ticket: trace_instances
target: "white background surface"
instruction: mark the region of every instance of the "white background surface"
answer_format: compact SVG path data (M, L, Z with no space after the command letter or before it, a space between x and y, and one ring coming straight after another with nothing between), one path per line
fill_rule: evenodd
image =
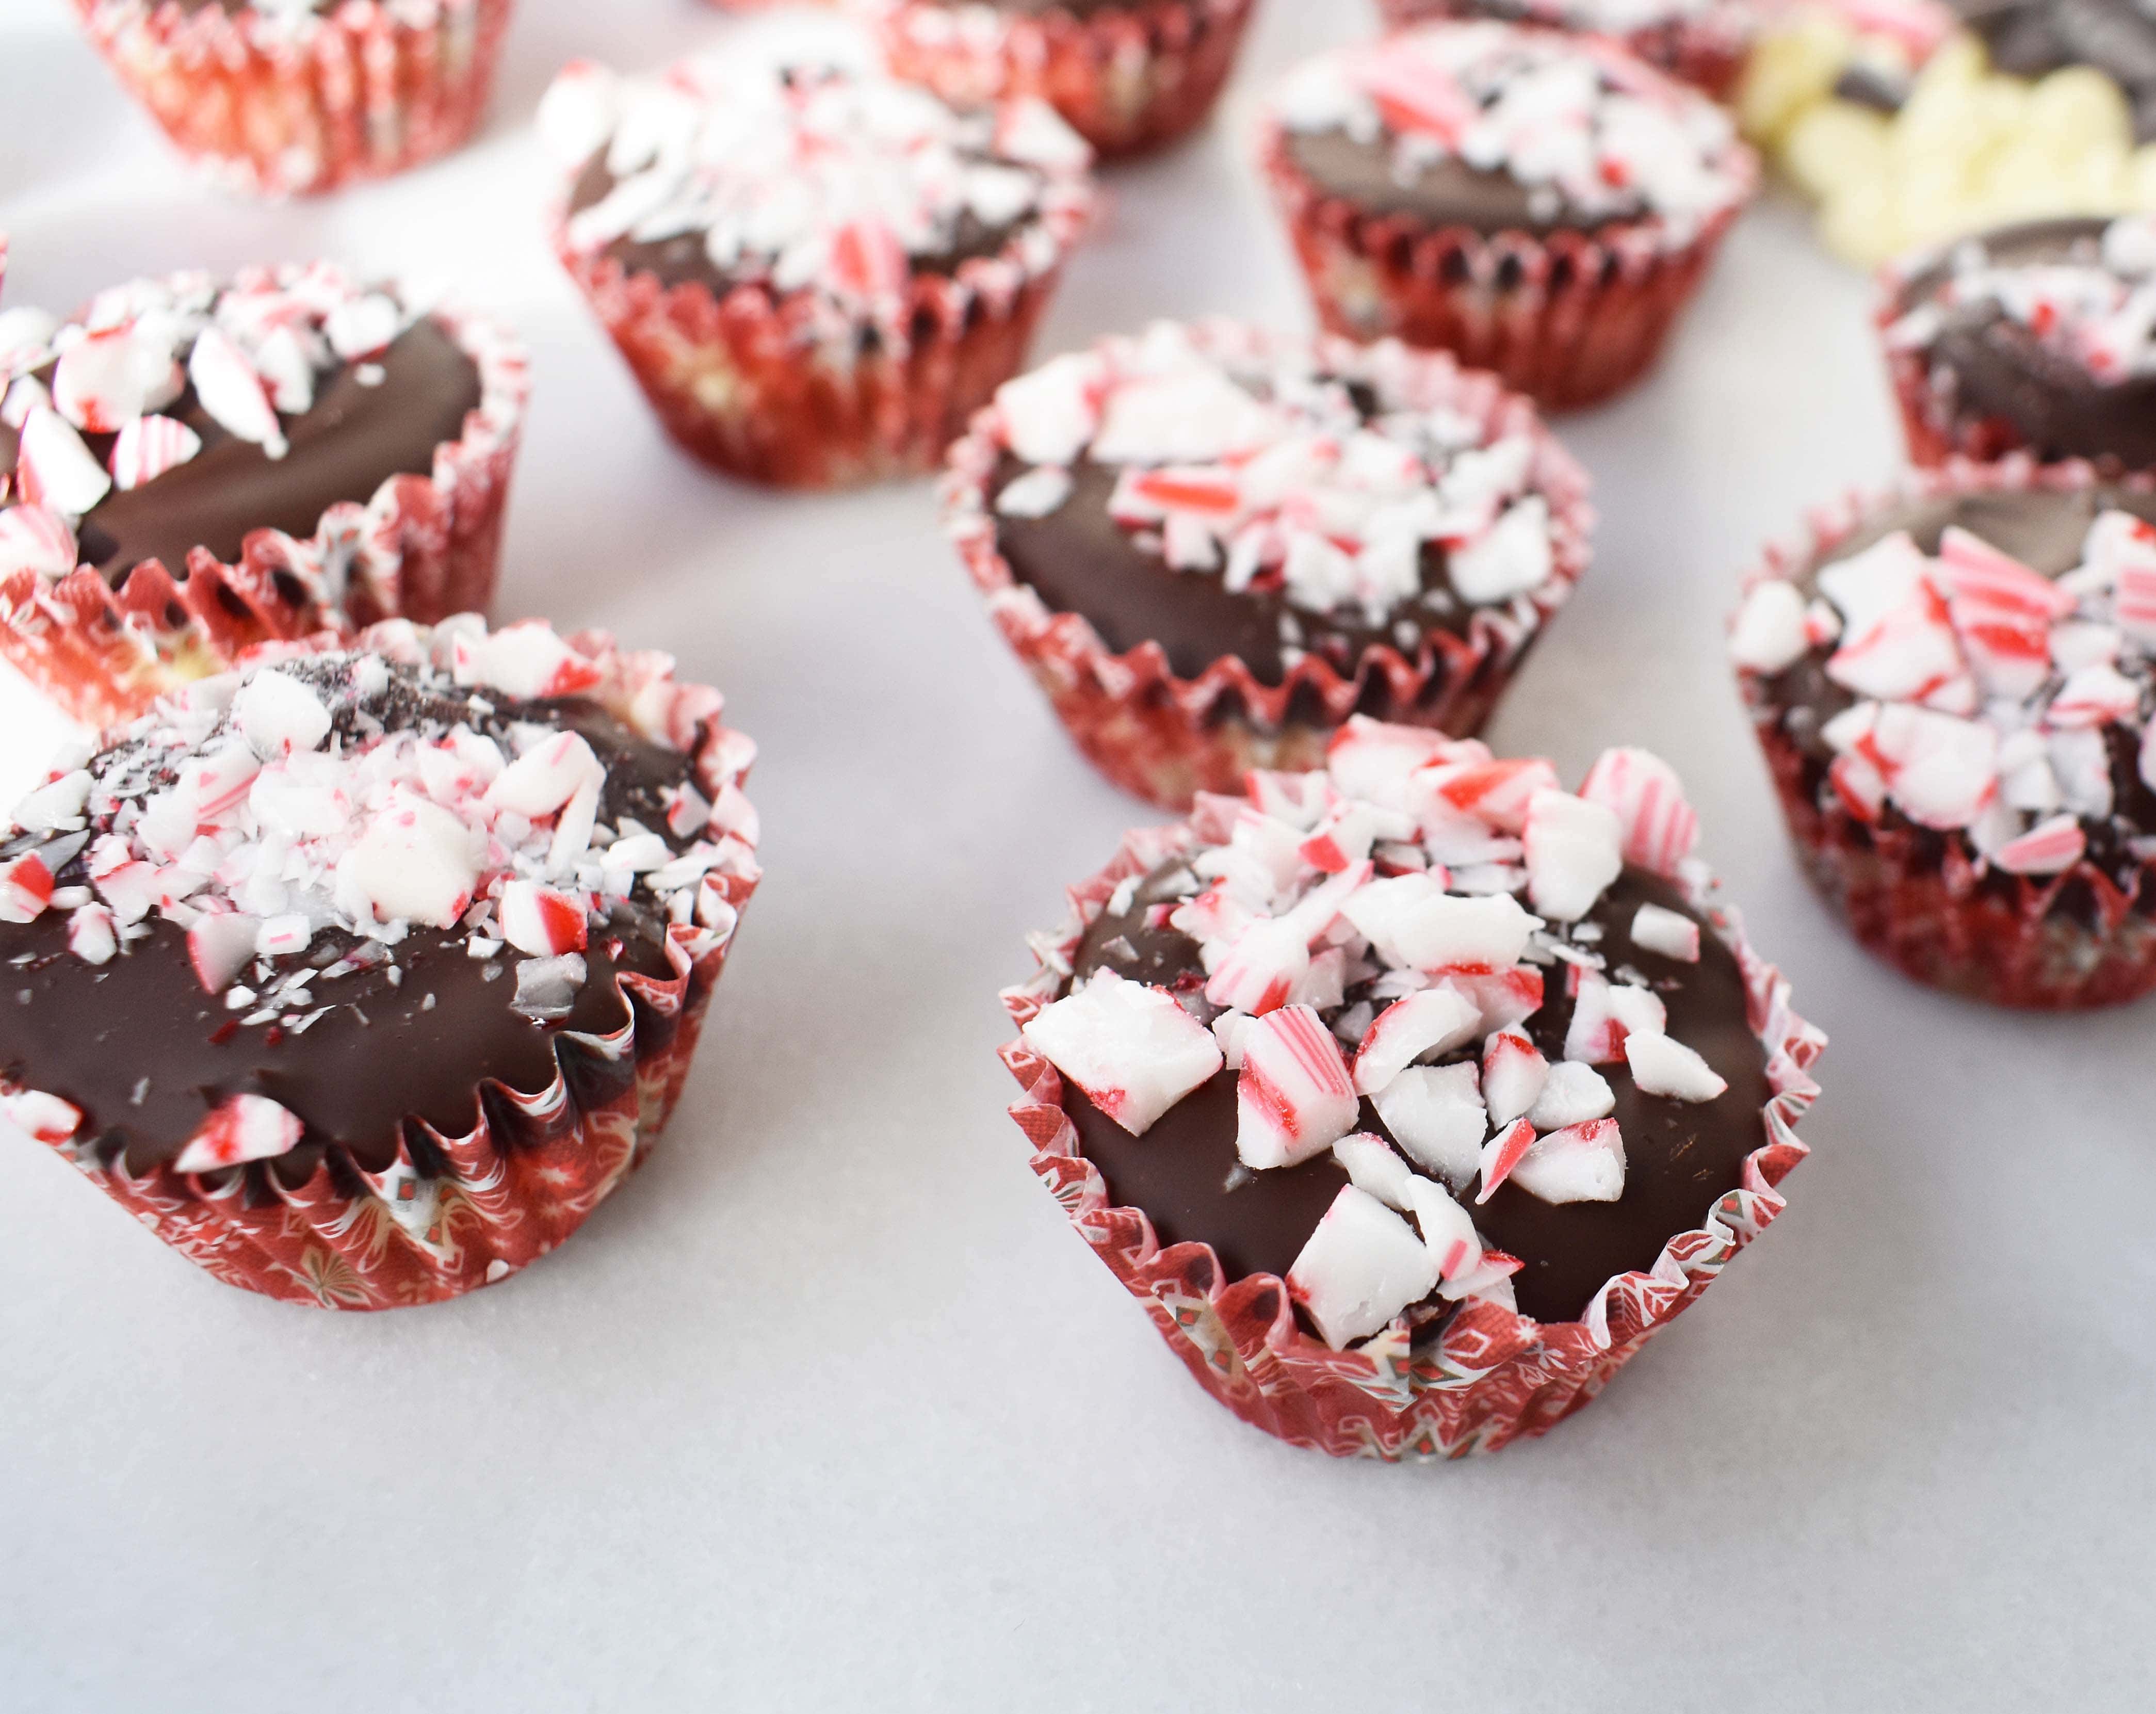
M490 132L443 167L314 206L248 207L195 189L73 33L59 0L0 0L0 221L16 241L8 299L64 308L131 274L316 254L447 280L528 336L537 377L499 605L672 648L759 741L767 870L665 1147L564 1251L512 1282L446 1306L356 1317L286 1308L218 1285L136 1230L51 1153L0 1137L0 1706L9 1710L1851 1708L2147 1707L2156 1655L2156 1069L2150 1006L2079 1019L2003 1016L1921 991L1865 961L1801 885L1719 652L1720 620L1758 544L1843 485L1883 480L1897 456L1857 280L1817 253L1794 205L1769 202L1744 221L1660 376L1615 407L1562 425L1599 484L1599 562L1517 685L1491 736L1576 772L1607 742L1656 747L1686 774L1732 894L1834 1041L1784 1219L1593 1407L1543 1441L1455 1467L1338 1464L1246 1429L1199 1392L1029 1173L1007 1104L996 989L1029 967L1021 941L1147 813L1092 777L994 634L936 527L926 485L835 498L770 496L713 478L670 450L542 243L545 176L526 122L548 74L574 53L651 65L726 28L686 0L525 0ZM1268 0L1228 119L1169 158L1116 174L1116 223L1073 264L1042 353L1163 314L1305 315L1233 124L1257 79L1367 23L1360 1Z

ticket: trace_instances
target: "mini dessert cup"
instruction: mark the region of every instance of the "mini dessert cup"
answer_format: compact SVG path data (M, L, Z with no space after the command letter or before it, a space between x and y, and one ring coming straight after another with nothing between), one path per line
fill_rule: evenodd
M1601 40L1481 23L1431 25L1309 62L1285 85L1262 122L1260 158L1324 326L1362 341L1389 336L1450 351L1466 366L1489 369L1551 411L1583 408L1615 397L1650 370L1758 181L1757 161L1711 101ZM1559 165L1505 152L1526 119L1505 121L1506 103L1530 101L1544 80L1566 80L1584 64L1595 72L1594 96L1578 116L1582 148ZM1644 150L1622 132L1635 122L1650 127L1656 144ZM1334 155L1324 177L1312 169L1315 149ZM1498 167L1466 167L1495 148Z
M1465 736L1480 729L1532 645L1588 566L1593 520L1585 474L1544 428L1529 402L1440 353L1291 337L1221 320L1104 341L1087 354L1061 357L1005 387L952 451L944 490L946 526L997 624L1088 760L1122 788L1169 809L1187 809L1197 793L1233 791L1251 767L1317 767L1341 725L1359 709Z
M1441 19L1492 18L1614 38L1637 58L1722 101L1730 97L1741 74L1758 23L1756 9L1741 0L1672 0L1667 4L1611 3L1609 0L1379 0L1379 9L1389 28L1399 28Z
M589 64L566 70L542 107L542 129L572 178L553 226L556 247L677 444L716 470L778 485L825 489L932 470L969 417L1019 366L1068 251L1090 224L1093 202L1087 147L1042 104L1024 98L985 113L961 115L913 87L875 75L706 60L676 66L663 81L627 82ZM663 111L704 139L695 165L668 157L614 174L616 136ZM798 151L748 146L747 140L791 135Z
M718 694L673 680L670 658L527 623L494 632L470 615L428 632L395 620L351 637L265 645L164 701L25 800L0 847L0 934L39 996L0 1025L0 1116L58 1151L155 1234L223 1281L293 1303L358 1310L439 1301L507 1277L563 1242L648 1153L680 1096L711 990L757 876L755 816L741 790L754 746L722 725Z
M1133 833L1106 869L1071 890L1072 916L1037 944L1040 972L1003 997L1022 1034L1002 1052L1024 1095L1010 1111L1034 1150L1033 1169L1200 1384L1243 1420L1299 1446L1387 1460L1454 1458L1539 1435L1586 1403L1781 1212L1781 1180L1806 1152L1792 1128L1817 1093L1808 1071L1825 1044L1686 853L1693 823L1667 767L1638 751L1609 752L1573 798L1543 762L1495 762L1481 745L1359 720L1343 734L1324 773L1251 775L1249 799L1205 798L1186 824ZM1524 826L1531 917L1508 893L1465 895L1411 865L1418 825L1458 856ZM1473 954L1498 974L1416 973ZM1341 829L1380 843L1341 870Z
M388 176L463 146L485 113L511 12L511 0L409 0L281 5L175 0L74 0L91 41L182 154L234 187L270 197L323 193L352 182Z
M2022 451L2045 463L2084 458L2106 471L2156 470L2156 348L2148 325L2156 316L2156 219L2138 216L2058 218L1999 228L1942 252L1925 252L1882 270L1876 320L1912 463L1929 469L1958 456L1984 463Z
M2156 614L2156 495L2147 479L2104 485L2087 464L2038 466L2016 457L1989 466L1953 460L1891 491L1820 509L1799 541L1770 552L1752 575L1732 634L1732 656L1794 841L1810 879L1864 947L1916 981L1996 1004L2052 1010L2119 1003L2156 989L2156 745L2148 721Z
M1163 146L1186 134L1209 116L1234 64L1255 0L855 0L855 7L876 28L891 71L963 109L1023 95L1045 100L1104 157L1126 157Z
M419 311L388 287L365 287L318 264L244 271L226 285L188 274L112 288L68 324L23 307L0 316L0 654L69 716L95 729L133 716L157 696L233 659L249 644L394 615L429 621L489 605L495 581L507 491L529 388L526 355L514 336L485 319L446 307Z

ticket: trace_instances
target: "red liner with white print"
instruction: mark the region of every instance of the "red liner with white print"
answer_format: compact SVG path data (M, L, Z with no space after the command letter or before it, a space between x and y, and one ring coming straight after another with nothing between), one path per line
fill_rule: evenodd
M1748 1024L1766 1049L1771 1098L1763 1113L1763 1142L1744 1159L1742 1185L1701 1210L1699 1225L1670 1237L1651 1268L1611 1278L1575 1322L1538 1323L1491 1296L1470 1296L1432 1341L1414 1342L1407 1314L1358 1344L1336 1349L1297 1321L1291 1285L1270 1273L1229 1280L1211 1245L1191 1241L1163 1248L1145 1212L1111 1203L1102 1175L1083 1156L1059 1071L1021 1037L1000 1051L1024 1095L1009 1111L1034 1150L1031 1164L1090 1246L1136 1299L1197 1381L1243 1420L1291 1443L1342 1456L1428 1460L1490 1451L1543 1433L1594 1398L1643 1343L1684 1311L1784 1207L1779 1184L1808 1151L1792 1128L1818 1093L1808 1071L1825 1043L1792 1008L1788 983L1748 945L1735 911L1711 902L1712 884L1699 865L1676 863L1656 829L1671 807L1625 777L1634 752L1609 752L1581 792L1620 811L1627 852L1676 879L1736 954L1748 993ZM1070 890L1072 913L1060 930L1033 937L1039 973L1002 998L1022 1029L1061 993L1087 927L1123 884L1199 845L1225 843L1242 799L1207 798L1184 824L1132 832L1106 869Z
M1594 517L1586 475L1548 431L1529 402L1487 374L1463 369L1450 355L1387 346L1368 348L1320 336L1317 356L1340 375L1368 374L1383 364L1426 404L1447 406L1480 428L1482 445L1516 434L1532 441L1534 485L1551 505L1552 575L1527 594L1532 624L1504 606L1476 608L1463 636L1431 623L1413 656L1389 643L1372 644L1347 674L1315 650L1290 666L1277 685L1262 683L1239 656L1225 654L1191 679L1177 675L1156 641L1114 654L1083 614L1051 610L999 552L990 487L1009 436L998 406L984 410L952 452L943 490L944 524L1002 634L1045 692L1074 742L1098 769L1123 789L1170 810L1187 810L1198 792L1235 793L1252 767L1294 771L1321 765L1330 739L1363 700L1368 684L1383 681L1391 719L1465 736L1481 730L1532 645L1589 565ZM1195 324L1189 331L1202 349L1238 351L1299 343L1225 321Z
M1468 367L1489 369L1551 411L1584 408L1614 398L1649 372L1758 181L1758 157L1731 132L1711 162L1729 189L1717 208L1681 225L1660 213L1552 232L1538 239L1518 229L1486 234L1466 226L1434 227L1412 214L1373 214L1322 186L1296 166L1279 111L1269 108L1261 122L1258 155L1324 328L1362 341L1395 336L1415 346L1449 350ZM1677 109L1705 99L1597 38L1560 38L1622 82ZM1436 31L1500 29L1498 25L1439 25L1389 39L1386 54L1397 62L1400 45ZM1521 44L1560 39L1546 32L1510 31Z
M489 100L512 0L341 0L316 11L212 3L191 8L172 0L74 0L75 8L93 43L181 152L228 186L269 197L323 193L352 182L391 175L461 147L475 131Z
M1722 101L1729 99L1743 71L1757 28L1758 13L1753 7L1733 0L1716 0L1698 8L1672 7L1666 16L1633 27L1603 28L1593 22L1594 4L1560 3L1548 5L1528 0L1502 13L1523 22L1569 32L1607 34L1642 60ZM1388 28L1400 28L1432 21L1501 15L1500 8L1477 5L1474 0L1379 0L1379 8Z
M579 243L566 198L553 210L552 238L557 255L614 341L671 438L702 462L728 473L788 488L836 488L929 472L997 386L1019 370L1069 250L1090 227L1095 208L1085 145L1040 104L1021 99L998 108L996 148L1014 151L1042 176L1039 203L995 254L966 258L947 274L914 272L886 218L863 218L829 234L829 262L804 285L785 290L759 278L717 291L697 278L668 286L657 274L628 267L602 243ZM541 116L563 160L578 164L608 139L637 89L601 68L578 64L558 78ZM722 112L726 78L740 68L706 60L677 65L665 76L664 94L690 93Z
M132 717L161 695L230 660L251 644L398 616L427 623L490 607L496 581L507 495L530 387L526 350L501 325L459 309L437 308L429 312L476 367L480 394L458 439L436 446L431 473L391 475L367 503L343 502L326 510L314 534L304 541L270 528L247 535L238 562L228 565L198 547L182 567L143 561L114 588L95 567L77 565L74 537L64 518L28 505L0 513L0 654L73 718L96 729Z
M1943 830L1881 814L1879 794L1838 767L1829 772L1781 729L1769 687L1774 675L1739 663L1737 675L1800 858L1815 885L1866 949L1916 981L1996 1004L2046 1010L2119 1004L2156 990L2156 844L2124 885L2089 857L2071 814L2040 825L1986 856L1965 830ZM1791 581L1893 504L1958 493L1995 494L2082 489L2097 482L2097 473L2085 462L2042 466L2018 455L1990 465L1952 459L1939 470L1914 473L1886 494L1851 495L1814 511L1799 540L1771 547L1745 581L1747 603L1764 584ZM2151 586L2156 586L2156 550L2151 550Z
M558 1039L627 1074L616 1080L557 1074L545 1090L526 1094L490 1080L474 1087L475 1128L448 1137L416 1118L406 1119L394 1157L382 1173L368 1172L334 1147L298 1186L239 1167L181 1172L182 1157L138 1174L82 1131L80 1111L50 1093L0 1085L0 1115L54 1148L155 1234L220 1280L289 1302L334 1309L372 1310L445 1301L516 1273L563 1242L649 1154L680 1096L711 993L760 872L754 858L755 819L741 790L755 753L752 742L721 724L722 700L715 690L675 681L669 655L620 649L605 633L565 638L578 689L639 731L691 757L692 777L726 825L719 861L701 882L696 916L668 929L666 978L617 972L628 1021L608 1034L563 1031ZM426 634L398 620L362 632L264 645L226 665L280 661L346 648L373 649L393 659L424 659L485 632L475 620ZM261 1152L209 1136L221 1121L244 1125L249 1101L271 1121L297 1126L275 1103L244 1096L217 1110L190 1146L213 1157L249 1159ZM407 1133L416 1126L439 1166L414 1160Z
M875 28L890 67L896 75L926 86L954 105L971 106L1021 95L1045 100L1105 157L1125 157L1164 146L1187 133L1208 117L1232 69L1255 0L1135 0L1080 14L1055 7L1032 13L987 4L939 4L932 0L855 0L855 7Z

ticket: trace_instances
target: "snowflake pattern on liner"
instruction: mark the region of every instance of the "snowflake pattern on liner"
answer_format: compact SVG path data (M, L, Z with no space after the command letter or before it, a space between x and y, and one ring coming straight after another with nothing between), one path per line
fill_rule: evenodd
M1613 44L1489 22L1429 26L1316 58L1290 75L1273 103L1277 119L1291 133L1342 132L1360 143L1389 141L1394 175L1406 184L1440 162L1455 158L1476 171L1502 172L1527 188L1531 208L1540 219L1625 220L1643 210L1661 218L1666 245L1676 249L1749 192L1750 182L1729 117L1707 99L1661 76Z
M1038 518L1060 511L1072 490L1069 467L1081 458L1119 470L1109 511L1142 548L1178 571L1219 575L1229 591L1280 588L1293 606L1319 614L1353 608L1378 626L1406 607L1500 606L1546 586L1556 573L1548 499L1534 490L1538 448L1525 433L1486 443L1484 426L1430 393L1422 372L1396 347L1383 349L1352 376L1336 372L1309 343L1233 339L1216 327L1202 344L1179 324L1158 323L1140 338L1110 337L1086 352L1058 357L998 391L996 425L1012 453L1034 466L1003 486L993 502L999 515ZM1428 544L1445 549L1447 577L1425 592L1421 567ZM1283 616L1283 644L1295 658L1296 627ZM1377 408L1367 414L1351 388L1368 388Z
M1958 244L1948 255L1948 275L1932 298L1897 319L1886 331L1890 351L1921 351L1938 339L1953 310L1989 306L2027 331L2046 351L2080 367L2098 383L2117 383L2156 372L2156 218L2131 214L2110 222L2087 254L2028 264L1995 264L1980 239Z
M1331 1149L1350 1177L1287 1274L1289 1292L1336 1352L1472 1297L1509 1309L1517 1260L1483 1244L1471 1213L1509 1178L1548 1203L1621 1199L1626 1165L1611 1089L1596 1066L1625 1062L1641 1091L1682 1103L1712 1101L1727 1086L1694 1049L1667 1034L1664 1003L1635 972L1609 969L1584 918L1629 862L1664 874L1687 875L1697 821L1667 764L1636 749L1607 752L1572 793L1543 759L1498 760L1480 742L1356 718L1332 745L1325 769L1304 775L1254 773L1249 800L1214 800L1225 837L1188 849L1158 911L1161 922L1198 942L1212 1022L1203 1025L1166 989L1103 970L1030 1014L1021 1038L1115 1121L1137 1135L1224 1066L1237 1072L1238 1159L1253 1173L1293 1166ZM1562 1059L1548 1062L1518 1027L1540 1010L1547 981L1563 982L1577 1002ZM1355 1129L1361 1097L1373 1101L1398 1146ZM1127 875L1106 902L1110 912L1130 909L1141 878Z
M620 239L647 244L701 233L710 264L734 281L762 283L778 294L814 292L840 323L878 325L902 339L915 260L954 253L969 229L1009 232L994 259L1015 265L1021 280L1050 274L1067 248L1063 228L1091 209L1090 148L1045 103L1030 98L961 115L923 90L887 77L821 64L783 64L738 56L686 62L658 79L632 79L585 61L565 69L543 98L537 122L550 151L565 168L578 171L602 152L614 184L600 201L568 217L566 243L578 254L593 254Z
M1834 757L1826 788L1858 821L1876 824L1889 805L1919 827L1963 834L1978 861L2015 875L2053 876L2074 867L2114 819L2113 735L2123 736L2142 783L2156 792L2156 728L2149 720L2156 675L2156 529L2129 512L2102 511L2089 526L2078 567L2053 581L1962 528L1946 529L1937 556L1925 555L1904 531L1820 571L1812 599L1785 576L1766 577L1752 588L1732 629L1731 654L1740 670L1769 677L1825 649L1825 675L1859 699L1821 729ZM2122 844L2138 862L2156 861L2156 833L2128 826Z

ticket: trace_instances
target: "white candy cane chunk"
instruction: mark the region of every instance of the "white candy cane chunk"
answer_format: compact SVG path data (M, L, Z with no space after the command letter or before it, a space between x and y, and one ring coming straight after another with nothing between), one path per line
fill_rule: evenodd
M1614 1094L1607 1081L1591 1066L1577 1060L1563 1060L1552 1064L1543 1087L1525 1116L1539 1132L1560 1130L1609 1115L1614 1108Z
M110 434L176 398L182 389L178 371L170 355L154 338L141 336L131 326L90 331L67 346L54 367L50 391L55 408L76 427L88 433Z
M1512 1178L1523 1189L1545 1203L1614 1202L1621 1198L1625 1183L1626 1160L1621 1132L1615 1120L1602 1118L1565 1128L1537 1138L1512 1169Z
M280 459L290 450L276 413L259 375L229 336L213 325L198 336L188 363L188 376L202 408L221 426L237 438L262 446L268 457Z
M254 675L235 694L231 708L231 718L255 754L266 761L315 750L328 735L333 722L329 710L316 690L282 670L264 670Z
M473 832L459 817L429 802L408 798L395 803L375 817L340 865L382 921L407 921L451 928L470 904L479 875Z
M1481 1148L1488 1130L1488 1120L1471 1063L1439 1067L1412 1066L1402 1072L1371 1098L1389 1136L1416 1165L1456 1188L1465 1188L1478 1170Z
M562 731L541 742L506 767L486 792L485 800L490 806L534 818L554 813L567 805L583 786L603 780L603 767L582 734Z
M1697 962L1701 954L1700 926L1684 914L1653 904L1642 904L1636 911L1629 931L1635 946L1681 962Z
M1481 1262L1485 1253L1470 1214L1444 1188L1425 1178L1411 1176L1406 1187L1408 1203L1441 1278L1450 1283L1469 1276Z
M231 913L199 916L187 933L190 962L203 992L213 995L222 994L256 955L260 923L253 916Z
M1479 1008L1481 1034L1502 1030L1525 1021L1541 1008L1544 996L1544 982L1541 971L1524 962L1504 972L1476 974L1454 972L1444 976L1441 983L1475 1002Z
M1451 813L1468 815L1505 833L1517 834L1522 830L1529 804L1537 791L1558 788L1558 781L1553 764L1539 757L1492 759L1485 752L1476 759L1449 761L1431 770L1419 783L1425 783L1436 804Z
M1792 582L1774 577L1757 584L1747 598L1732 629L1729 647L1732 658L1740 668L1768 675L1780 673L1801 658L1811 646L1807 630L1804 597Z
M546 90L534 117L541 141L559 166L581 168L609 141L620 121L622 100L619 80L610 69L581 59L565 65Z
M1440 1276L1437 1259L1407 1222L1367 1193L1350 1184L1342 1189L1298 1255L1287 1275L1290 1296L1306 1311L1329 1346L1337 1350L1381 1331L1406 1308L1435 1290Z
M74 430L55 410L42 407L33 409L21 429L16 471L20 495L32 503L78 519L89 511L111 490L112 480Z
M172 1162L172 1171L182 1175L204 1173L253 1161L280 1157L290 1152L300 1142L304 1129L298 1117L277 1101L258 1095L243 1094L230 1096L208 1116Z
M197 456L202 449L201 439L190 427L172 418L153 414L134 418L121 427L110 454L110 466L116 485L124 492L144 485Z
M1694 848L1698 821L1674 769L1663 759L1644 749L1626 747L1606 750L1594 762L1579 788L1579 798L1611 808L1619 819L1623 858L1661 875L1671 876Z
M596 667L543 621L530 620L475 635L459 633L452 649L452 670L457 684L482 685L522 700L571 695L597 685L600 675Z
M313 938L313 926L304 913L289 912L264 920L257 931L254 950L258 957L267 958L295 956L305 951Z
M1609 808L1560 791L1536 792L1529 804L1523 837L1530 897L1537 911L1553 921L1573 921L1585 915L1622 870L1621 828L1617 813Z
M1450 554L1446 566L1452 585L1462 599L1476 605L1496 603L1537 588L1550 577L1553 563L1547 500L1533 494L1512 505L1494 526Z
M1482 1092L1491 1123L1502 1126L1528 1113L1541 1094L1551 1068L1548 1061L1525 1034L1510 1029L1491 1033L1484 1044L1481 1077Z
M1067 466L1083 451L1095 433L1105 380L1098 358L1089 355L1070 354L1055 358L1036 369L1002 385L994 397L1007 444L1018 459L1034 465Z
M1532 1124L1522 1118L1499 1131L1483 1145L1479 1161L1481 1183L1476 1198L1478 1205L1486 1203L1516 1169L1537 1138Z
M93 779L87 769L75 769L49 781L25 796L16 806L13 819L18 828L28 832L50 833L79 829L82 825L85 804Z
M1296 923L1286 919L1260 919L1242 930L1208 982L1204 993L1210 1003L1260 1016L1286 1004L1296 985L1309 971L1311 961L1305 936Z
M1625 1053L1636 1085L1646 1093L1694 1103L1713 1101L1726 1090L1728 1085L1696 1050L1665 1034L1636 1030L1627 1034Z
M2130 718L2138 709L2140 688L2111 665L2098 663L2081 667L2070 675L2051 702L2046 714L2046 724L2056 730L2093 729Z
M28 570L42 578L59 579L74 570L78 562L76 536L64 514L44 505L23 505L0 511L0 578Z
M337 357L352 362L380 352L397 337L401 317L397 303L382 293L372 293L343 300L332 307L323 325L324 334Z
M1442 987L1409 994L1381 1011L1361 1041L1353 1064L1353 1085L1358 1093L1374 1096L1417 1059L1429 1054L1442 1054L1471 1040L1481 1032L1481 1008L1459 993Z
M1032 469L1005 485L996 496L995 509L998 516L1029 520L1044 519L1060 509L1072 492L1075 484L1067 470L1050 465Z
M1441 757L1450 741L1429 730L1383 723L1358 714L1329 741L1326 759L1327 770L1335 785L1347 797L1394 808L1404 806L1409 779L1416 771Z
M1360 1106L1338 1044L1316 1013L1307 1007L1286 1007L1255 1020L1245 1034L1237 1090L1239 1160L1255 1171L1296 1165L1322 1152L1354 1128Z
M1889 793L1911 820L1933 829L1960 829L1972 823L1995 792L1998 731L1989 724L1897 703L1880 706L1870 732L1870 759L1882 769Z
M1224 1059L1218 1042L1164 991L1128 980L1104 969L1035 1015L1021 1031L1025 1040L1081 1090L1096 1107L1132 1135L1141 1136L1168 1110L1220 1070Z
M80 906L69 916L69 952L92 966L109 962L118 952L117 922L111 911L104 906L94 904Z
M2087 838L2078 819L2071 814L2059 814L2041 823L1991 851L1989 860L1996 867L2019 875L2050 875L2060 873L2078 862L2087 851Z
M1501 972L1518 962L1537 923L1509 894L1470 899L1450 895L1428 876L1413 875L1370 882L1342 905L1342 912L1389 962L1433 973Z
M1333 1145L1333 1157L1348 1173L1352 1183L1398 1212L1409 1210L1410 1183L1414 1176L1406 1163L1383 1138L1368 1132L1358 1132L1341 1139Z
M0 864L0 921L26 923L34 920L44 911L54 893L54 877L43 860L33 852Z
M587 918L581 900L521 879L508 882L503 889L497 915L502 935L510 945L526 954L544 957L583 950L587 943Z
M1568 1024L1563 1059L1590 1065L1610 1063L1621 1056L1625 1026L1618 1021L1611 1007L1610 983L1596 971L1579 971L1574 981L1574 1010Z
M0 1092L0 1119L5 1119L36 1141L54 1146L72 1140L80 1128L83 1116L80 1110L61 1099L40 1090L26 1090L10 1094Z

